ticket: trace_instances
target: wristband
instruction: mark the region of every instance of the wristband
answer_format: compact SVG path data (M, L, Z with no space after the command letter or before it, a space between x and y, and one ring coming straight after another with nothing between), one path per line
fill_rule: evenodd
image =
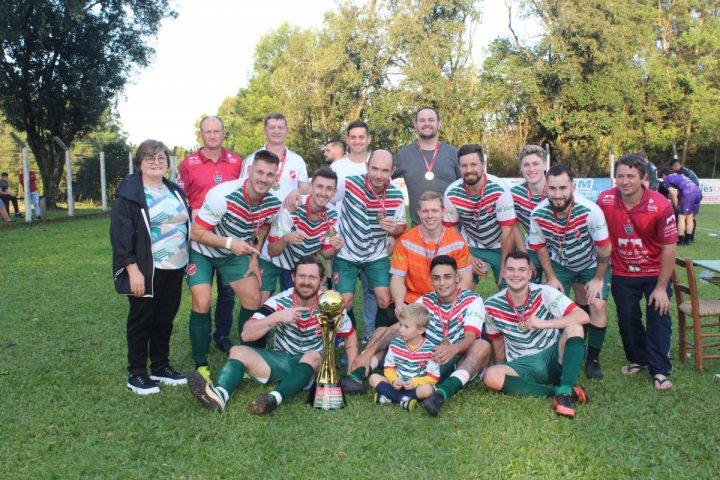
M232 240L233 240L232 237L227 237L226 241L225 246L226 249L231 250Z

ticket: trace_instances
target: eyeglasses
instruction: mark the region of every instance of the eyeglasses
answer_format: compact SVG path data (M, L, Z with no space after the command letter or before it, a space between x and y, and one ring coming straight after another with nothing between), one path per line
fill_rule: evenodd
M145 162L149 164L157 163L158 164L164 164L168 161L166 156L161 154L156 154L158 155L146 155L144 159Z

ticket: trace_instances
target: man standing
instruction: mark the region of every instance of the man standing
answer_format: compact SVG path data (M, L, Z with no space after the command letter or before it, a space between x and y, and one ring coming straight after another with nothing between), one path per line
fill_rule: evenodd
M449 256L456 261L456 269L460 278L460 287L469 290L473 290L472 270L470 252L465 241L459 233L442 225L444 210L441 196L435 192L429 191L420 196L418 208L421 224L404 233L397 241L391 260L391 293L395 307L395 314L398 318L406 305L415 301L421 296L433 290L430 268L432 260L440 255Z
M311 194L301 197L301 205L293 212L283 207L272 224L268 238L267 254L261 254L260 263L262 270L262 302L266 301L275 289L276 282L279 276L281 292L292 287L291 272L295 264L304 256L315 255L319 250L326 259L335 256L344 243L342 239L337 233L338 216L335 210L329 203L336 191L337 175L327 167L321 167L311 181ZM287 274L288 281L285 280L283 274Z
M632 155L622 155L615 165L615 176L617 187L600 193L598 204L605 215L612 244L611 266L612 270L611 291L616 305L619 328L628 364L620 369L624 375L633 375L647 368L652 376L657 390L667 390L673 386L669 379L672 367L669 357L672 331L670 309L671 287L669 283L674 267L677 237L677 228L672 206L668 200L658 193L645 188L642 183L646 173L643 157ZM646 328L642 323L642 313L640 302L644 295L646 299Z
M442 195L451 183L460 177L456 147L440 141L438 133L441 125L439 113L433 107L422 107L417 111L413 124L418 136L416 141L400 148L394 158L395 168L394 178L403 177L408 190L409 204L413 227L420 224L417 208L420 196L426 191L434 191Z
M39 220L41 216L40 199L37 184L37 178L36 173L32 170L29 171L29 192L25 192L25 204L27 210L32 205L35 218ZM20 172L19 175L19 183L24 189L24 173Z
M277 387L269 393L260 394L248 407L250 412L257 415L268 414L277 408L280 403L301 390L309 383L321 365L323 344L319 326L318 292L324 278L324 267L315 256L304 256L294 266L292 276L294 287L270 298L258 312L248 321L242 334L243 340L249 342L266 336L271 330L275 330L274 350L243 345L232 347L229 359L219 372L214 386L198 371L189 372L188 383L191 392L208 410L222 412L234 391L239 388L246 373L259 384L278 383ZM345 349L351 361L357 354L357 336L345 312L337 334L345 340Z
M482 148L475 143L462 146L458 152L460 170L463 177L450 184L444 194L444 200L446 211L443 224L460 230L470 248L474 273L483 276L487 273L484 262L488 262L492 267L496 283L500 284L503 260L512 249L514 240L514 226L517 221L515 214L510 188L497 177L486 173Z
M486 300L487 323L501 333L505 344L506 362L496 359L499 363L487 369L483 380L488 388L511 395L526 395L540 397L554 397L553 404L557 414L571 418L575 416L574 402L587 402L585 390L576 384L584 351L582 326L589 321L587 314L562 293L548 285L530 284L532 272L529 256L524 252L509 253L505 260L505 280L508 287Z
M674 173L668 168L664 168L661 175L663 187L669 191L672 187L677 193L677 202L676 208L678 216L678 245L688 245L694 243L694 228L695 224L694 219L699 212L702 195L700 189L693 183L691 179L684 175L679 173Z
M270 228L270 224L280 209L281 201L269 192L276 179L278 167L278 157L271 152L262 150L255 153L255 162L248 170L248 178L223 183L210 190L191 227L191 238L192 242L187 276L192 298L192 309L189 322L189 328L193 359L199 372L209 379L207 360L210 330L210 316L211 286L213 271L217 269L226 283L230 285L240 300L241 308L238 320L238 332L242 334L244 324L261 304L260 281L261 277L258 262L260 251Z
M574 282L579 282L584 286L587 305L579 305L590 316L591 322L588 328L588 346L585 371L588 378L599 380L603 375L599 361L599 356L604 340L607 325L606 302L610 289L610 273L608 267L612 248L604 215L597 205L575 193L574 175L569 165L557 164L550 168L547 175L547 198L532 211L528 245L537 255L547 279L547 284L568 295Z
M339 160L345 156L345 143L341 139L337 138L331 138L326 144L323 152L323 156L326 162L330 165Z
M197 215L209 190L221 183L239 179L242 168L242 157L222 146L226 133L222 120L215 116L207 116L200 121L200 135L203 146L186 157L182 162L179 169L178 183L186 195L193 213L193 218ZM233 322L234 294L232 288L225 284L216 269L217 295L215 314L215 331L212 335L217 347L222 351L227 353L232 345L230 334Z

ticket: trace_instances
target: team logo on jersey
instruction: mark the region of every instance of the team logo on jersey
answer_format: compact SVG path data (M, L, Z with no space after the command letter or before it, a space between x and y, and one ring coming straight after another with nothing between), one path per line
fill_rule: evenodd
M337 286L339 283L339 274L338 272L334 272L332 275L332 281L334 286Z
M658 210L656 205L652 199L649 199L648 204L648 211L653 212L657 212Z
M576 231L575 229L574 235L577 240L580 240L582 235L581 231L578 228Z
M322 330L320 326L317 326L315 329L315 333L317 336L321 336L322 334Z
M296 181L297 179L297 171L293 169L289 170L289 176L292 181Z
M625 232L629 235L632 234L633 230L633 226L630 224L625 224L624 227Z
M192 263L187 265L187 276L189 277L193 276L196 272L196 264Z

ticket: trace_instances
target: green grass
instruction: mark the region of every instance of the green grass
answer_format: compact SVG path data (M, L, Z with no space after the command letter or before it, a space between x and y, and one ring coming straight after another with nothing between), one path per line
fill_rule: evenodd
M184 387L163 387L161 394L142 398L125 391L125 321L128 302L113 291L107 217L74 222L48 222L0 231L2 312L0 323L0 409L2 478L152 477L179 478L535 478L715 478L720 470L720 434L716 426L720 402L718 396L720 361L706 361L707 372L696 373L690 365L677 362L677 337L673 337L674 391L654 392L649 376L622 377L618 371L624 360L612 303L609 309L609 329L602 360L607 378L595 384L581 378L588 389L591 403L579 407L576 420L556 418L549 399L513 398L491 393L480 386L470 387L448 402L438 418L432 419L420 408L411 415L396 406L372 407L370 394L348 398L348 408L331 412L316 411L305 404L305 395L291 399L269 418L251 417L244 406L267 387L246 384L234 395L225 414L208 414ZM720 237L708 235L720 232L720 207L704 207L696 245L679 249L682 256L720 259ZM191 368L187 329L190 296L186 292L175 325L171 354L174 365L183 371ZM210 365L215 373L223 363L223 356L213 348ZM702 295L718 298L718 287L705 284ZM484 296L493 291L487 283L480 287Z

